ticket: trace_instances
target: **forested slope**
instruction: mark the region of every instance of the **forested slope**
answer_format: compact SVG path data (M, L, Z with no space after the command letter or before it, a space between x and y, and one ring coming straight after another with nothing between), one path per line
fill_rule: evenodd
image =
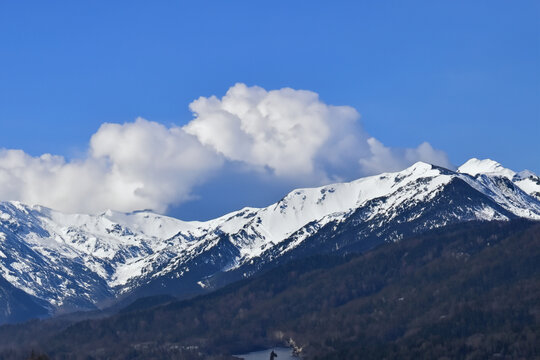
M540 224L516 219L510 222L469 223L437 230L421 236L381 246L362 255L347 255L343 257L319 256L287 264L255 278L231 285L210 295L120 314L103 319L82 321L55 329L45 321L0 327L0 343L5 348L22 342L22 351L41 350L53 358L85 359L90 358L207 358L285 344L291 339L301 348L303 357L315 359L447 358L482 359L493 357L513 359L539 357L540 351ZM14 357L16 352L4 351L4 358Z

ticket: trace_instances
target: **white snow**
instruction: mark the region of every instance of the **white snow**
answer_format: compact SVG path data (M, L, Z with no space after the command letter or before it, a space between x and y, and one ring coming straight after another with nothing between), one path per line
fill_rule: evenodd
M524 191L529 194L536 194L535 196L539 197L540 195L540 182L536 176L536 179L531 178L527 178L520 180L514 182Z
M540 200L540 177L529 170L524 170L518 173L512 170L505 168L497 162L490 159L481 160L474 158L472 158L459 167L457 171L459 173L468 174L472 176L484 175L493 177L496 176L504 177L510 180L525 192L530 195Z
M476 158L472 158L466 162L458 168L457 172L462 173L468 174L474 176L481 174L486 174L502 176L512 179L516 173L509 169L505 168L497 162L489 159L480 160Z

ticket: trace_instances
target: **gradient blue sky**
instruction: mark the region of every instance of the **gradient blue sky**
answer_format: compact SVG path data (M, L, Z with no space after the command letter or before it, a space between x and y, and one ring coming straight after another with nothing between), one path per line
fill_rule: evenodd
M540 174L540 1L217 1L1 1L0 6L0 148L21 149L32 155L51 153L76 158L86 151L90 136L105 122L124 123L140 116L165 124L184 124L193 118L187 105L199 96L222 95L237 81L270 89L289 87L314 91L328 104L353 106L362 116L362 124L368 133L392 147L414 147L425 140L447 153L452 163L459 164L471 157L492 158L515 170L527 168ZM232 174L199 190L207 195L174 209L171 214L187 218L207 218L242 205L262 205L279 197L284 187L276 186L262 193L254 186L237 184L246 180ZM245 193L234 199L229 190L230 182Z

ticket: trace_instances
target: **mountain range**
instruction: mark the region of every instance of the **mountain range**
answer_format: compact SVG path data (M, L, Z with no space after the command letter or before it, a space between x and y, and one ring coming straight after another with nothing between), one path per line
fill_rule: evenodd
M81 312L18 324L0 325L0 360L93 359L132 359L239 360L245 353L257 351L267 360L273 347L293 347L301 359L471 359L538 359L540 348L540 222L521 219L508 221L473 221L446 226L408 237L400 241L384 243L364 253L316 255L290 261L267 271L225 286L213 292L182 300L166 295L141 298L119 310Z
M364 252L384 242L396 242L406 237L453 224L472 221L502 221L520 218L540 220L540 178L530 171L514 172L491 160L470 159L455 171L420 162L402 171L361 178L351 182L294 190L278 202L264 208L245 208L206 222L183 221L144 210L130 213L121 213L108 210L99 214L66 214L38 205L29 205L14 201L0 202L0 323L14 322L80 310L103 308L120 301L129 301L143 296L165 294L185 297L213 290L236 280L249 277L286 262L318 254Z

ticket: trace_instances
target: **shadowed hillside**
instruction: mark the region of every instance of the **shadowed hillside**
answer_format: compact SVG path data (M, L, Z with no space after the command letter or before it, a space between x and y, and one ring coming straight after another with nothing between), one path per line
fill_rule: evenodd
M286 344L292 339L306 358L320 359L443 358L483 359L488 358L536 358L540 352L540 224L516 219L514 222L470 223L437 230L421 236L381 246L363 255L348 255L344 257L319 256L287 264L252 279L236 283L209 295L119 314L105 319L89 320L56 326L50 321L38 321L25 325L4 326L0 328L0 343L4 349L20 344L21 352L39 349L53 358L65 359L110 358L206 358ZM3 359L17 358L18 351L4 351Z

